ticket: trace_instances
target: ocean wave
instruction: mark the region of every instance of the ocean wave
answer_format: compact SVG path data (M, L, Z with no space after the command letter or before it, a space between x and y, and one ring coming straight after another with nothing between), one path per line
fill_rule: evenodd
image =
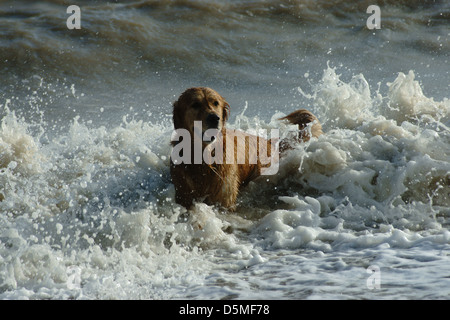
M69 33L65 25L66 0L4 3L0 5L1 116L0 137L0 298L5 299L36 299L311 298L324 297L397 298L448 297L448 263L450 203L450 128L447 70L442 67L448 56L448 3L421 1L383 1L382 32L365 30L367 0L356 4L345 1L239 1L235 2L197 1L82 1L82 29ZM170 102L186 87L198 83L223 88L233 111L229 126L236 129L279 128L284 132L290 128L276 120L296 108L305 107L317 114L327 134L299 146L282 159L278 175L261 177L241 192L236 213L200 203L189 213L174 202L174 191L169 172L170 138L173 128L170 116ZM367 268L372 265L381 266L386 290L368 291L366 284ZM330 61L320 77L324 61Z
M257 68L261 74L268 65L282 68L282 62L291 51L298 55L326 53L330 50L343 50L341 43L355 43L355 37L363 44L374 45L367 42L370 31L365 28L367 16L366 9L371 3L367 1L357 3L340 1L280 1L268 3L264 1L215 2L191 1L143 1L120 3L103 2L103 1L80 3L83 8L83 24L81 30L66 30L65 2L49 1L32 5L15 1L12 7L5 4L0 7L1 53L2 69L9 74L13 72L24 77L42 73L49 77L62 78L67 76L82 78L87 74L101 82L101 76L126 74L133 77L155 71L182 73L192 72L210 75L224 71L219 67L225 64L234 75ZM385 2L383 9L383 31L379 34L383 47L387 44L435 55L445 55L449 50L445 25L450 8L443 2Z
M153 287L140 293L156 297L165 297L159 288L172 284L175 291L191 278L201 282L201 275L205 268L216 269L214 261L199 264L199 259L210 250L218 250L236 258L238 262L233 268L247 267L267 261L262 255L263 250L313 249L323 252L340 252L349 248L368 249L384 245L394 248L413 248L429 242L448 246L449 205L449 135L448 100L436 102L422 94L412 72L407 75L400 74L390 87L389 95L380 99L366 91L362 75L347 83L341 81L333 69L328 68L316 91L309 95L327 127L326 134L292 151L282 162L278 174L250 184L243 193L236 214L225 213L214 207L198 204L190 215L173 201L174 191L170 181L168 165L170 149L169 137L172 129L169 121L158 125L124 118L121 126L110 128L89 126L74 119L67 133L44 143L40 141L44 134L30 134L29 124L18 118L8 108L2 122L0 136L1 221L0 226L0 286L3 297L24 296L46 297L45 288L52 288L48 294L53 297L72 297L109 298L111 272L120 273L120 281L151 282ZM244 123L265 127L275 127L275 123L241 116L231 127L240 127ZM70 273L80 271L80 285L72 286ZM132 288L126 287L113 297L128 297ZM121 270L118 266L125 255L128 267ZM190 267L180 273L180 268L187 263ZM399 101L406 93L413 94Z

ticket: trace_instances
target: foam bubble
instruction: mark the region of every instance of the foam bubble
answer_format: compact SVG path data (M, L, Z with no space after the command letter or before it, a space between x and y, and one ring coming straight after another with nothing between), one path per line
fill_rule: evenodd
M153 124L126 119L118 126L108 128L74 119L63 134L50 139L42 122L39 131L7 110L0 130L0 297L5 298L60 298L95 299L201 297L210 294L215 297L234 296L235 290L222 283L244 287L248 284L239 277L246 272L256 272L251 275L266 285L271 282L263 276L275 270L293 279L301 279L298 264L314 278L325 264L331 270L355 272L372 256L382 252L380 261L398 263L397 250L417 250L447 248L449 244L448 221L449 215L449 124L445 109L447 102L436 102L424 96L411 75L398 78L386 97L371 93L362 74L345 83L332 68L328 68L310 96L312 108L327 128L325 134L293 149L281 161L278 175L263 177L251 183L240 195L237 211L233 213L200 203L189 213L174 202L174 188L170 181L169 165L171 122ZM284 114L276 113L268 120L239 115L230 127L258 130L276 128L286 131L293 129L275 120ZM352 250L357 251L359 261L353 263ZM406 99L411 88L417 99ZM298 252L310 254L309 259L302 259ZM277 261L287 262L282 269ZM435 260L445 264L445 257ZM289 261L297 263L290 269ZM337 258L331 263L326 259ZM318 275L315 284L321 281Z
M400 72L394 82L387 84L389 88L388 96L389 100L388 108L386 108L386 112L387 116L394 119L400 123L406 120L413 119L416 117L430 116L437 119L443 116L447 117L450 110L450 100L446 99L441 102L436 102L431 98L425 96L419 83L415 79L415 74L411 69L407 75L401 72Z

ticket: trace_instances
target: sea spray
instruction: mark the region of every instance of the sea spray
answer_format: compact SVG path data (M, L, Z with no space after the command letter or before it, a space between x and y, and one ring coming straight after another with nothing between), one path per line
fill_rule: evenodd
M156 124L125 118L119 126L105 127L74 118L65 132L50 138L51 125L40 123L44 133L9 110L5 111L0 132L2 151L0 218L0 297L5 298L69 298L82 299L242 297L253 298L263 297L248 287L258 287L271 297L315 297L306 287L326 288L328 297L337 297L338 288L345 288L350 296L377 297L377 292L366 289L367 268L372 265L380 265L382 284L396 281L386 267L400 265L407 259L409 265L439 270L448 265L449 227L449 137L448 100L436 101L426 97L427 108L413 107L416 116L404 118L386 111L395 104L389 100L407 85L417 88L416 82L400 77L404 84L390 87L390 93L385 96L370 92L362 75L347 83L335 75L330 67L310 95L311 107L327 125L326 134L295 148L281 160L279 174L254 181L241 193L236 213L198 203L190 213L173 202L174 192L169 173L170 135L173 129L169 119ZM274 119L283 115L277 112L270 121L240 115L238 120L229 123L230 128L246 127L288 129ZM416 277L430 295L437 286L440 290L435 296L445 294L445 283L440 276L433 276L433 289L427 285L429 271ZM408 281L403 279L392 291L392 295L409 296ZM393 272L410 273L414 271L389 267Z

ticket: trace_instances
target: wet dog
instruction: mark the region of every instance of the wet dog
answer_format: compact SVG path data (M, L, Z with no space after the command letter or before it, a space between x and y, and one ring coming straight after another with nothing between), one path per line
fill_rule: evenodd
M170 173L175 189L175 201L188 209L196 202L202 202L213 205L219 205L229 209L234 209L240 189L262 174L270 174L270 169L277 165L278 155L283 153L295 143L309 140L310 136L317 137L322 134L322 127L317 118L310 112L304 109L298 110L281 119L298 125L299 131L295 138L284 139L279 142L277 138L267 139L246 133L242 131L227 129L226 124L230 111L230 106L222 96L212 89L204 87L188 88L173 105L173 119L175 134L172 140L173 149L171 157ZM311 130L305 130L310 123Z

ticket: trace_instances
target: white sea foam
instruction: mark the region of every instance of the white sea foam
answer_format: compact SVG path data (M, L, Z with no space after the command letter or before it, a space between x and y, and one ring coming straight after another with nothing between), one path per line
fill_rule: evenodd
M173 129L170 121L154 124L125 119L120 126L110 128L93 126L74 119L67 133L49 139L43 122L38 132L7 108L0 126L0 297L9 299L72 298L82 299L163 298L332 298L345 297L449 297L448 269L450 241L449 224L450 163L449 100L437 101L424 96L412 73L399 75L389 87L389 94L383 98L378 92L372 93L362 74L347 83L341 80L334 69L328 68L310 96L311 104L326 128L326 134L298 147L281 160L279 174L251 183L241 195L236 213L228 213L204 204L197 204L191 213L174 203L174 191L169 174L170 135ZM231 127L275 128L277 113L270 122L240 115ZM374 264L380 266L383 290L371 291L366 286L366 267ZM421 292L411 292L411 277L423 288Z

